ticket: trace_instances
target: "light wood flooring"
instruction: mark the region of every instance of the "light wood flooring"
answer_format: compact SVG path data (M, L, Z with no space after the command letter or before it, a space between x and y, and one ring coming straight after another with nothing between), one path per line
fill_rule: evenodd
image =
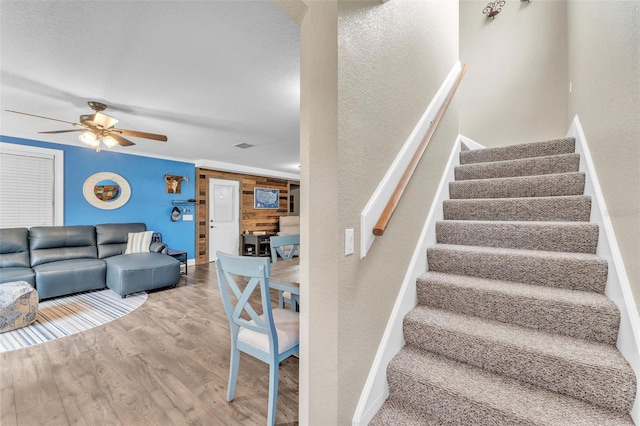
M28 348L0 353L0 425L261 425L266 424L269 365L241 353L240 371L234 402L226 402L230 343L228 324L219 294L214 264L207 265L189 266L189 273L176 288L151 292L146 302L137 310L117 320L85 332ZM298 417L298 358L290 357L281 364L276 424L296 426Z

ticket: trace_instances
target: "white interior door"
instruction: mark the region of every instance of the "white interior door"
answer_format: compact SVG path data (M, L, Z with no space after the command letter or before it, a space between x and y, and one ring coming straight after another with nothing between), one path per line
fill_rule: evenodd
M217 260L216 252L219 251L235 255L239 254L239 241L240 237L239 224L239 208L240 204L239 191L239 181L217 179L209 179L209 262Z

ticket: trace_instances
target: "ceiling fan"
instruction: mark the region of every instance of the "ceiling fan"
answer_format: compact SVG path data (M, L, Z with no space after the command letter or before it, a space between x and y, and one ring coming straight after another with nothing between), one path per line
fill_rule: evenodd
M52 134L72 132L82 132L79 139L84 143L93 148L98 152L101 150L101 142L110 149L117 145L124 146L128 146L135 145L135 143L123 137L123 135L148 139L164 142L167 142L167 136L158 134L122 129L113 127L119 122L114 118L102 113L107 108L106 104L96 101L88 101L88 106L96 112L92 114L80 115L78 123L22 112L11 110L6 111L65 123L73 125L77 129L65 130L43 131L38 133L47 134Z

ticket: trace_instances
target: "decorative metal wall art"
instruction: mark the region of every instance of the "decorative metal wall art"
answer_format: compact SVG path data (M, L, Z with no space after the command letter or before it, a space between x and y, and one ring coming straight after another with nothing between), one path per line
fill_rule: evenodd
M483 10L483 14L486 14L488 18L495 18L496 15L501 12L502 6L503 8L505 4L505 0L497 0L487 4L487 5Z

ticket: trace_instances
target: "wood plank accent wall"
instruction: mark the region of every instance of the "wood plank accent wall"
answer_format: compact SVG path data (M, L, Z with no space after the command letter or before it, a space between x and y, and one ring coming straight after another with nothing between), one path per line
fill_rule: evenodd
M265 231L270 234L278 231L279 216L288 216L288 181L289 180L197 168L196 170L197 180L196 192L197 200L197 213L196 240L197 244L196 264L208 263L209 259L208 253L209 195L209 179L212 178L240 181L241 201L240 216L240 227L237 233L259 231ZM279 189L279 209L254 209L254 187Z

